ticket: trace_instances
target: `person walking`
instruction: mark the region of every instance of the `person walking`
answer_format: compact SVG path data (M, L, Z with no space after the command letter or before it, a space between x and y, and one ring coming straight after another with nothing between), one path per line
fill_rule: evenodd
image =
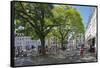
M80 56L83 57L84 55L83 56L84 52L84 43L81 47L80 52Z

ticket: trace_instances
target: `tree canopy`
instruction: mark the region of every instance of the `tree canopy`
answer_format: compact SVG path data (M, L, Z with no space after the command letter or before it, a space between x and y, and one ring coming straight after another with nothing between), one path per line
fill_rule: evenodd
M64 48L63 43L64 45L64 41L68 42L66 40L68 39L69 33L74 32L75 32L75 35L79 33L84 33L84 25L83 25L81 17L78 11L75 9L69 6L62 5L61 7L61 5L59 6L60 5L55 5L54 9L52 11L54 16L55 22L56 23L60 25L57 27L55 27L55 28L52 32L53 35L57 37L58 40L59 38L62 48Z
M48 35L48 37L55 36L61 41L63 47L63 43L65 39L67 39L69 32L74 31L76 33L80 33L84 32L84 27L82 21L82 19L79 12L77 10L70 6L66 5L62 5L48 4L31 3L23 2L16 2L14 6L15 6L15 26L16 32L20 33L21 32L25 34L26 35L33 37L33 39L40 39L41 41L41 43L42 53L45 54L45 39ZM21 26L24 27L22 30L18 28Z

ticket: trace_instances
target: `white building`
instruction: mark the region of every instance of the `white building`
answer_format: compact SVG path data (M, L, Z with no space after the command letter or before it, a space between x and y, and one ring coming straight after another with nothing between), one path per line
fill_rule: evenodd
M56 54L58 45L57 40L55 37L50 37L52 38L47 39L45 44L47 45L48 51L47 53L52 54Z
M67 36L69 36L67 41L65 42L69 42L67 44L67 49L68 49L72 50L76 48L76 40L73 35L74 35L74 32L72 32Z
M71 34L70 32L68 39L67 48L71 49L72 50L78 48L80 48L84 43L84 33L78 33L76 36L74 32L72 32Z
M25 35L20 33L19 34L16 34L16 36L15 36L15 50L16 52L15 53L18 53L19 50L21 52L23 51L23 52L27 52L31 50L34 50L38 54L40 53L40 49L41 49L41 42L39 38L38 40L32 40L30 36L24 36ZM50 38L45 40L45 47L46 47L46 49L48 49L49 50L49 52L53 52L54 53L56 51L56 48L57 48L57 42L56 39L53 38ZM47 51L48 52L48 51Z
M36 40L32 40L31 37L27 36L25 36L22 34L17 34L15 37L15 47L18 47L19 46L23 48L21 49L25 49L33 47L31 46L37 47L36 44Z
M32 40L31 37L27 36L25 36L22 34L16 34L15 39L15 53L22 52L28 52L30 50L34 50L37 54L38 50L38 46L36 45L39 45L38 40Z
M91 16L90 17L88 24L86 28L85 37L85 44L86 48L90 48L90 49L94 47L96 47L97 43L96 45L97 35L97 25L96 27L97 23L97 8L95 7L93 7Z
M85 40L85 34L84 33L79 33L77 36L76 41L76 45L78 48L82 48L80 47L84 46Z

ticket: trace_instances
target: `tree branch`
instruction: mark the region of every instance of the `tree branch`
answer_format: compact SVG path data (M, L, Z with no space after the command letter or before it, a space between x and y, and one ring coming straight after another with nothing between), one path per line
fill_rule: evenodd
M36 20L27 13L24 7L20 1L21 8L22 6L23 11L19 10L16 10L22 12L24 14L29 17L33 22L34 20L35 26L36 24Z
M45 27L46 30L44 30L46 36L52 29L53 28L58 26L60 25L56 24L54 25L50 25L46 26L46 29Z
M29 22L30 25L34 28L35 28L35 25L27 18L22 15L19 14L19 16L28 22Z
M67 30L64 36L65 39L67 35L70 30Z

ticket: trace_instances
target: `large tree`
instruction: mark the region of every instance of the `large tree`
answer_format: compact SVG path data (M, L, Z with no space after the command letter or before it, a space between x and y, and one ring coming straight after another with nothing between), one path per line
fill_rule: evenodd
M41 51L43 55L46 54L45 47L45 38L55 25L56 27L57 25L53 23L53 16L51 11L53 8L52 4L44 4L32 3L20 2L16 2L15 5L15 13L16 19L21 20L19 21L24 21L24 25L25 23L29 23L33 29L40 40L41 42Z
M84 33L84 28L81 17L78 11L75 9L69 6L64 5L60 6L59 5L55 5L55 8L53 10L55 21L55 22L59 24L61 26L57 27L54 31L53 29L53 35L57 37L60 41L62 49L64 50L65 48L64 44L66 40L66 44L67 42L67 40L69 36L70 33L71 35L71 32L74 32L74 35L77 35L79 33Z
M60 37L59 38L63 49L64 47L63 42L64 44L65 39L67 39L69 31L70 32L74 30L71 28L75 28L75 33L83 32L84 31L84 27L82 23L82 20L79 13L74 9L71 7L64 5L61 6L52 4L45 4L33 3L19 2L15 2L15 18L16 24L15 22L16 28L17 30L19 26L23 26L24 28L25 29L20 31L20 30L17 32L21 32L25 33L25 35L33 36L39 39L40 39L41 43L41 50L43 55L46 54L45 47L45 38L49 33L50 35L50 32L56 36L56 37Z

